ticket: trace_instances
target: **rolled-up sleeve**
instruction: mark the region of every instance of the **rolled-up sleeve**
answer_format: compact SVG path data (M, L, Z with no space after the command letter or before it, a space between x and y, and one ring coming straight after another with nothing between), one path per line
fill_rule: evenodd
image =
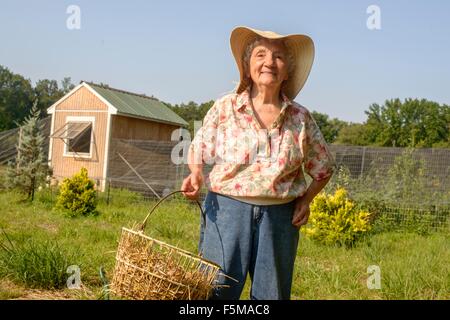
M189 149L189 153L193 155L193 159L195 164L199 164L204 163L209 164L213 164L215 160L216 152L216 145L217 131L219 116L219 108L217 100L212 107L208 111L204 118L201 128L197 132L193 140L190 145Z
M315 180L318 181L325 179L331 176L335 170L335 160L317 124L311 114L308 112L305 120L306 140L307 150L304 156L304 166L305 172Z

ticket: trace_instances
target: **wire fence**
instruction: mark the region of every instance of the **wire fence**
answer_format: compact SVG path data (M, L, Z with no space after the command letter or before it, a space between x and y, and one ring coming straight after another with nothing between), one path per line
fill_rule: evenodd
M415 149L329 145L336 160L337 168L346 168L348 179L353 181L370 178L378 179L375 183L384 186L386 181L391 182L395 181L399 184L414 183L419 187L418 183L424 183L424 189L418 191L423 194L431 191L445 194L450 192L450 149ZM143 183L123 160L120 155L127 159L130 165L160 194L167 188L172 190L181 186L181 182L189 173L189 167L184 164L177 165L172 162L171 154L177 142L150 141L113 139L111 145L109 168L108 175L114 187L126 186L135 187L140 190L147 189ZM423 199L411 197L407 199L402 199L410 203L423 203ZM442 197L433 199L444 203L450 200ZM208 174L212 166L205 165L205 174Z
M448 229L450 212L450 149L417 149L366 147L331 145L330 149L335 157L338 171L332 178L329 190L339 185L346 187L351 197L368 206L384 225L393 228L397 226L432 229ZM182 181L190 172L188 166L183 164L177 165L172 162L171 155L177 142L130 140L112 139L107 186L107 202L112 203L116 200L122 202L128 194L109 191L122 188L140 193L143 199L154 199L181 188ZM212 166L205 165L204 173L208 174ZM206 194L205 187L200 196L201 201ZM130 166L141 175L140 179ZM128 164L124 162L120 155L126 159Z
M402 174L414 174L426 178L430 183L429 187L444 192L450 190L450 149L438 148L419 148L415 149L399 148L350 146L334 145L330 145L330 148L335 157L338 167L344 167L348 169L352 178L361 178L372 175L376 171L384 171L387 179L389 174L399 174L395 171L403 170Z
M17 153L17 146L19 141L19 137L20 127L0 132L0 165L6 164L10 161L14 161ZM50 133L51 121L51 117L47 117L38 121L38 125L42 125L43 127L42 133L45 137L49 137ZM45 139L43 150L45 155L47 156L49 147L49 139Z
M448 230L450 211L450 149L415 149L329 145L335 158L338 169L327 187L327 191L331 191L338 186L344 186L355 201L368 206L373 213L388 225L396 226L400 225L424 227L438 229L444 228ZM105 192L98 195L107 203L134 201L143 201L154 200L172 191L181 189L183 179L190 173L188 166L184 164L177 165L173 163L171 156L177 142L112 139L109 153L108 176L105 186ZM17 129L0 133L0 157L10 153L9 158L15 155L15 146L12 151L1 146L10 146L18 133ZM206 165L204 169L205 176L209 173L213 166ZM44 129L49 131L49 119L42 119L46 121ZM103 178L98 177L93 179L100 185ZM206 194L206 189L202 190L200 201ZM135 197L134 192L140 195Z

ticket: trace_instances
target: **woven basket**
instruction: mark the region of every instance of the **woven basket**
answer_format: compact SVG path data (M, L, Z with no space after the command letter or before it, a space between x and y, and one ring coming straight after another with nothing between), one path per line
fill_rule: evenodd
M214 288L220 267L216 264L186 251L152 238L144 234L147 219L160 203L168 197L180 191L175 191L160 199L151 210L138 230L123 228L116 256L116 263L111 288L112 293L126 299L151 300L193 300L208 299ZM203 213L200 203L196 202Z

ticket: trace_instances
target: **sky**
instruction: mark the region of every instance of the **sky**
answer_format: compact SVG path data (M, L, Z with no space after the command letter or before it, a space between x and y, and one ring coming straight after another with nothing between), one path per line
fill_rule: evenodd
M44 0L36 1L0 0L0 64L34 82L41 79L61 80L65 77L71 77L73 83L78 84L81 80L106 83L115 88L154 96L163 101L175 104L214 100L234 89L239 76L229 45L229 37L233 28L242 25L283 34L308 34L315 42L315 61L307 82L295 100L310 110L328 114L332 118L361 123L366 120L365 110L373 103L383 104L389 98L423 98L450 105L450 1L444 0L407 0L291 1L234 1L165 1ZM70 6L77 6L80 14L76 17ZM373 5L379 10L379 15L372 10Z

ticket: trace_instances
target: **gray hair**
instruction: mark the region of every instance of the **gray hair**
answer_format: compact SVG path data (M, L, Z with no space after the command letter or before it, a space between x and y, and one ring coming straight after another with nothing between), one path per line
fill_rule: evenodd
M254 48L260 44L264 38L257 36L253 41L248 44L244 52L243 58L243 62L244 72L248 71L250 62L250 58ZM294 69L295 67L295 61L293 56L291 52L288 47L283 40L281 40L285 46L286 50L286 54L288 69L289 76Z

